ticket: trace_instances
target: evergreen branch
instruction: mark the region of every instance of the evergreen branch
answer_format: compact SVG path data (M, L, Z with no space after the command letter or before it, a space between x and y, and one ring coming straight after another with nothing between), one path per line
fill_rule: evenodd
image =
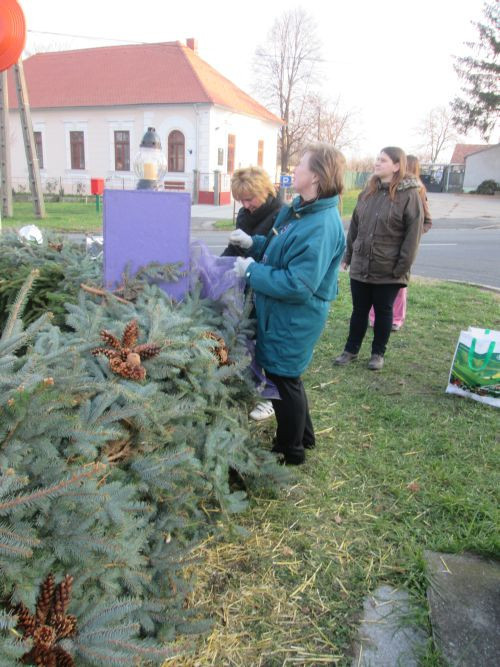
M127 304L131 304L132 302L118 296L112 292L103 289L97 288L81 283L80 285L81 289L91 294L98 296L108 297L112 297L121 303Z
M20 314L24 308L31 289L36 279L41 272L35 268L30 273L19 292L13 305L0 340L5 340L12 335L16 323L20 318Z
M78 483L85 479L98 475L103 473L106 467L103 463L97 463L92 465L90 470L79 474L74 474L67 480L62 481L48 488L38 490L28 495L20 495L9 501L0 503L0 512L5 512L21 505L33 503L43 498L55 496L66 490L70 486Z
M0 551L13 556L21 556L25 558L29 558L33 555L33 551L29 548L6 544L5 542L0 542Z

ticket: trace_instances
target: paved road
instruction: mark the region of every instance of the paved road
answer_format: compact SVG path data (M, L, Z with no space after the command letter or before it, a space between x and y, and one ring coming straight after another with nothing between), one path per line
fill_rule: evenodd
M464 219L442 220L438 219L429 233L423 236L417 259L413 268L413 273L420 276L477 283L500 288L500 225L484 220L468 220ZM226 246L229 232L204 230L193 228L191 237L202 241L211 249L212 254L220 254Z

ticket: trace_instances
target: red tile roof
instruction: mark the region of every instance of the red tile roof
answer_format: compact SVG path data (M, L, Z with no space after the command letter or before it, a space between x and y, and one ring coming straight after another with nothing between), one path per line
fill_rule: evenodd
M450 161L450 164L464 164L467 156L473 153L479 152L490 147L490 145L486 144L481 145L471 144L456 144L453 154Z
M178 42L104 47L70 51L39 53L25 60L23 64L28 87L30 106L34 108L45 108L190 103L205 103L219 105L240 113L244 113L281 124L281 120L205 62L191 49ZM17 106L13 77L9 70L9 100L12 108Z

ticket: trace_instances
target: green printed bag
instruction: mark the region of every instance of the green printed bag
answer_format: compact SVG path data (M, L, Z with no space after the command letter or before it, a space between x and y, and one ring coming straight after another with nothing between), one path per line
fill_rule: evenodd
M481 329L470 327L468 331L461 331L454 356L446 392L468 397L495 407L500 407L500 332L487 329Z

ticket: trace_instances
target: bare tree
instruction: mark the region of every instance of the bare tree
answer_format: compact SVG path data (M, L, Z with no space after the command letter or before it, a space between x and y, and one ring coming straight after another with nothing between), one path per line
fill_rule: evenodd
M360 137L354 126L354 122L356 118L356 111L353 109L344 109L341 104L340 96L333 100L316 93L309 96L308 104L309 112L313 117L309 124L311 129L308 139L322 141L330 144L340 150L355 147Z
M350 171L359 172L373 172L375 160L375 157L369 156L362 157L354 157L347 161L347 167Z
M457 140L458 136L453 126L451 115L446 106L439 106L430 110L415 131L421 138L421 142L418 147L422 152L424 159L429 161L433 164L436 162L441 151Z
M283 172L287 172L291 161L310 130L311 116L307 103L308 94L317 76L320 57L319 42L314 21L303 9L298 8L285 12L275 20L265 43L257 48L254 60L254 70L256 77L255 91L284 121L280 134L280 146L281 168Z

